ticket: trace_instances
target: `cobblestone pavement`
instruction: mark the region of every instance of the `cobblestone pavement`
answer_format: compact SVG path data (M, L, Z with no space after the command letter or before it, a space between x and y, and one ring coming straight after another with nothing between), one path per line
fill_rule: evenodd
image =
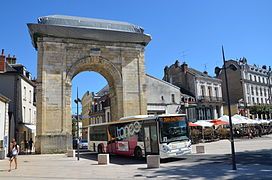
M54 179L58 180L69 179L130 179L213 179L272 179L272 135L268 135L260 138L250 139L241 139L235 140L237 167L237 171L232 171L232 166L230 152L230 142L225 140L209 143L197 144L205 146L205 154L196 154L196 153L178 158L168 159L161 162L161 168L148 169L144 160L136 160L130 157L110 156L111 165L97 165L97 155L93 153L85 152L81 155L80 162L75 158L69 158L62 154L54 155L23 155L19 156L19 165L17 170L13 169L8 173L9 163L8 159L0 160L0 180L11 179L35 180L44 179ZM195 152L195 144L192 151Z

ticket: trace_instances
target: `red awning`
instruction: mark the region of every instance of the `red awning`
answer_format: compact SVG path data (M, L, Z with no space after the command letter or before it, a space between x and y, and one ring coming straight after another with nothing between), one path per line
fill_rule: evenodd
M209 122L213 123L213 125L219 125L226 124L230 124L228 122L215 119Z

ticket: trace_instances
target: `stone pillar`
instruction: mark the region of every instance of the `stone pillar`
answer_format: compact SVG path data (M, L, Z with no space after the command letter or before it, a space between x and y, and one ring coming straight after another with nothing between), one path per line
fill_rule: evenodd
M220 114L219 115L220 117L224 115L224 109L222 104L220 107Z
M215 107L217 106L213 107L213 111L214 117L213 115L214 119L217 119L218 117L217 107Z
M122 53L122 60L123 68L122 66L123 84L123 111L124 109L123 115L126 116L145 114L147 114L147 107L146 92L145 75L144 52L143 54L144 49L142 48L135 48L135 50L128 50Z
M38 44L38 66L37 89L37 131L36 142L35 147L36 153L64 153L72 149L71 118L70 102L71 90L71 86L67 85L64 80L66 77L65 61L64 60L63 53L65 53L65 49L62 49L61 44L54 44L43 42L42 38Z

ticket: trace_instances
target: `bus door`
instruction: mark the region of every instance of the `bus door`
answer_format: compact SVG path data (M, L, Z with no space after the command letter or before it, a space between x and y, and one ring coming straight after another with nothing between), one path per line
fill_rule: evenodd
M115 126L111 125L109 127L108 125L107 133L108 137L107 150L110 153L116 153L116 130Z
M145 151L145 155L149 155L153 154L158 155L159 153L158 135L157 126L155 121L154 120L151 122L144 122L143 126L144 134L144 139Z

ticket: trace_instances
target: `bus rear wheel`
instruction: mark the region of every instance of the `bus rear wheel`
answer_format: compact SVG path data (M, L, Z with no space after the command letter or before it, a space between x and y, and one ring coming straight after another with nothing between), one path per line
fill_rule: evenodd
M136 147L134 151L134 157L137 159L141 159L143 156L142 151L140 147Z

